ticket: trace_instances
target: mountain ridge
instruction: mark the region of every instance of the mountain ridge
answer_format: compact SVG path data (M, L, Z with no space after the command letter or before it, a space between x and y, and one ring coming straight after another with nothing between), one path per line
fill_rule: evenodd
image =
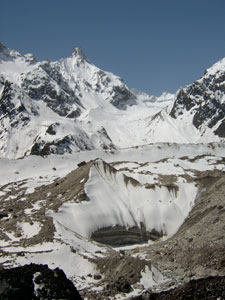
M0 153L1 157L17 158L27 155L41 155L70 153L82 150L105 149L117 149L159 142L188 143L223 142L225 135L225 105L224 88L225 80L224 59L217 63L207 70L201 79L177 91L176 95L163 93L159 98L142 92L129 89L121 78L98 68L88 60L81 48L75 48L70 56L54 62L47 60L39 62L30 54L22 56L17 51L9 49L1 43L0 48Z

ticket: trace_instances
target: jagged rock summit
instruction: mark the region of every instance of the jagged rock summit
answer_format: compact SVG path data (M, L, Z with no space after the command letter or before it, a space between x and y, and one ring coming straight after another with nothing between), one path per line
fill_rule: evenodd
M81 49L83 48L77 47L75 48L74 49L72 53L72 56L79 58L84 61L84 60L88 60L86 58L86 56L83 50Z

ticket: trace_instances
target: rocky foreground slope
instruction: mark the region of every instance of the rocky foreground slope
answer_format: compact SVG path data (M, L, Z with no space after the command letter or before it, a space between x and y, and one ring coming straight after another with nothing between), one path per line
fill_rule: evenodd
M18 160L7 164L8 174L14 173L18 180L10 181L2 186L0 191L1 211L1 263L4 268L32 263L47 264L51 268L60 267L73 282L84 299L125 299L144 294L148 294L150 290L157 291L182 284L190 280L212 276L223 276L225 271L224 256L224 198L224 145L215 145L203 146L200 154L200 146L195 148L199 155L190 154L190 146L161 145L163 158L146 163L146 158L154 147L150 145L147 152L142 149L130 149L129 158L139 154L140 161L122 161L123 151L117 157L108 152L108 161L112 156L116 161L107 164L98 159L87 163L75 160L77 156L40 158L31 157L24 160ZM62 178L51 177L51 173L63 174L65 166L77 163L79 167ZM164 211L171 210L171 216L175 216L173 210L184 217L179 226L176 217L167 220ZM136 228L130 223L125 223L133 213ZM110 246L114 240L123 245L118 248ZM97 227L101 230L100 241L94 233ZM126 195L135 196L137 190L137 198L129 202ZM150 239L147 244L143 244L145 235ZM25 179L23 172L32 174ZM172 234L169 229L179 227ZM192 201L189 211L185 206ZM193 186L197 191L191 197ZM118 199L114 198L114 191L117 191ZM177 157L172 156L176 148ZM0 167L5 168L3 159ZM99 176L91 176L98 171ZM149 200L152 204L146 207ZM183 201L185 196L189 202ZM188 156L180 155L186 152ZM186 190L181 193L184 186ZM156 218L153 223L154 213Z
M143 300L147 299L152 300L172 300L177 299L190 300L188 299L197 300L202 299L206 300L211 299L224 299L225 295L224 287L225 281L225 276L214 276L216 277L202 278L204 279L193 280L178 287L167 291L156 293L150 293L149 295L139 296L132 298L132 300Z

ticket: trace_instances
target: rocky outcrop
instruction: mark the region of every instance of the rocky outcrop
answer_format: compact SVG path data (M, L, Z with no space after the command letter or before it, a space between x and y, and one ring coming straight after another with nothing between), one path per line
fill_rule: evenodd
M67 279L63 271L57 268L53 270L49 269L47 265L41 265L31 264L23 266L9 269L4 269L0 271L0 300L6 300L4 299L13 300L28 300L32 299L39 300L43 299L48 300L56 299L75 300L81 300L79 293L71 281Z

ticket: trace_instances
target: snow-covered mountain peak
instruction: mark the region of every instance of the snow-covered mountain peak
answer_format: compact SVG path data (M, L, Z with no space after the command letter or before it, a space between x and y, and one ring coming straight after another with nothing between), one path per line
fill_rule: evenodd
M208 75L215 75L217 73L224 73L225 71L225 58L222 59L211 66L210 68L206 69L205 75L207 76Z

